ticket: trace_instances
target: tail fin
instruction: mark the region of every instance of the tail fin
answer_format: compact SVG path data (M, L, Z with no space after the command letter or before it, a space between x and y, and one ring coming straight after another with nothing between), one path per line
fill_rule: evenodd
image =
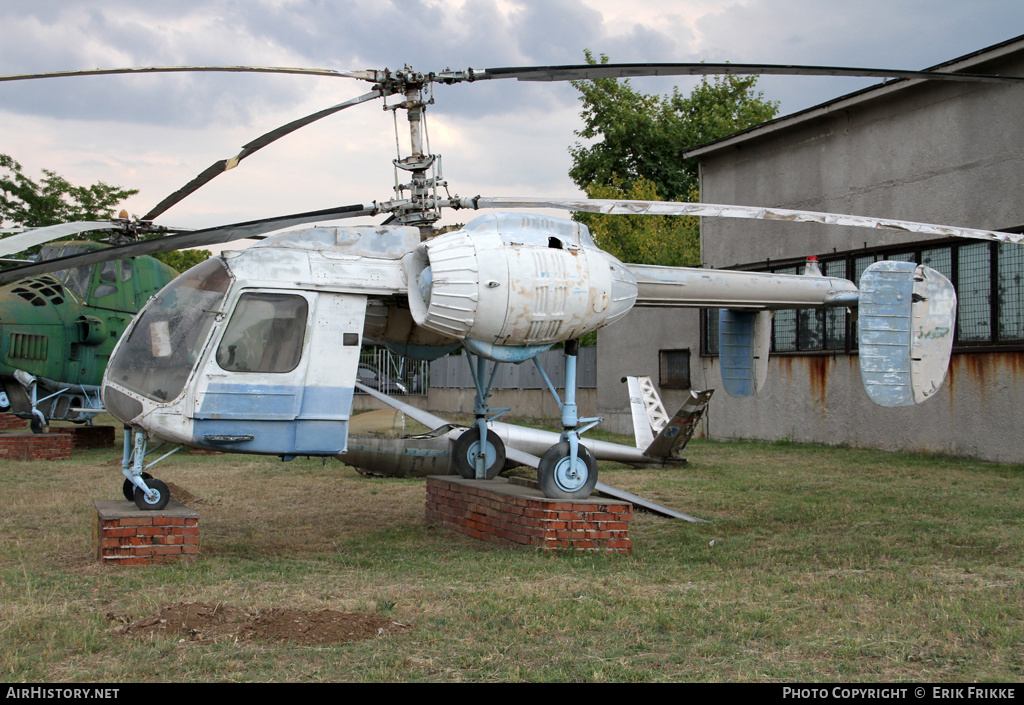
M691 390L689 397L679 410L661 430L644 452L646 456L663 458L678 457L688 442L692 437L697 425L709 402L714 390Z
M637 448L647 448L654 439L654 434L659 432L669 423L669 417L650 378L646 376L628 376L623 379L628 385L629 394L635 439Z
M940 273L923 265L906 262L885 261L872 264L863 274L860 287L859 338L859 356L863 384L871 400L882 406L904 406L922 402L936 392L942 384L949 362L954 334L957 298L952 284Z
M676 414L668 416L655 387L649 377L643 376L623 378L628 383L636 446L644 449L643 454L649 457L662 458L678 456L690 439L713 394L713 390L699 391L691 390L689 397Z

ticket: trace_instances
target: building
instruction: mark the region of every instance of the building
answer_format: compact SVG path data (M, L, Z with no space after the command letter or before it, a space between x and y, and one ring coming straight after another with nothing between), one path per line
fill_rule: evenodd
M968 240L921 241L902 233L784 222L704 219L701 226L702 265L708 267L799 273L807 256L816 255L825 274L858 280L863 269L878 259L912 260L930 265L952 279L960 297L954 353L943 389L925 403L912 408L885 409L871 404L861 384L857 358L855 311L781 311L774 317L772 353L767 384L755 398L730 398L720 389L712 400L703 432L713 439L758 438L951 453L1001 461L1024 462L1019 414L1024 402L1024 246ZM896 80L865 89L693 149L686 155L699 158L702 200L709 203L756 205L883 217L1014 232L1024 232L1024 87L1010 84ZM661 385L667 407L680 403L686 387L720 388L717 352L717 312L640 309L600 333L597 408L611 430L629 432L623 374L648 374ZM932 68L946 71L1024 75L1024 35Z

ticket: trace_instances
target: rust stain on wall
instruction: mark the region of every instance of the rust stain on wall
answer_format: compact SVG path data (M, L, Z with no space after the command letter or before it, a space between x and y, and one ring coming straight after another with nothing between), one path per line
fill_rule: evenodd
M812 396L817 398L822 413L825 413L825 403L826 399L829 365L829 359L823 356L817 356L813 357L805 358L808 366L808 372L811 392Z
M951 404L954 394L957 380L961 377L968 383L977 386L982 399L991 385L1008 376L1014 385L1024 382L1024 353L1003 351L1001 352L960 353L952 355L946 381L949 386Z
M794 358L790 357L781 356L774 358L778 364L780 376L784 376L787 383L792 382L792 374L793 376L792 364Z

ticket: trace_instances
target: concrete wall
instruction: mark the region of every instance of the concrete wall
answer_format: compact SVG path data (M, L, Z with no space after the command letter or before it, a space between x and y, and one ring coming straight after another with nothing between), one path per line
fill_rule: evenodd
M690 375L693 387L706 388L699 356L699 312L695 309L635 308L620 321L600 330L598 337L598 380L596 401L597 415L604 417L602 428L613 432L632 435L633 431L627 386L620 381L626 375L647 375L657 384L659 379L659 351L689 348L691 355ZM660 393L667 412L671 414L681 406L689 393L684 390L663 389ZM709 386L718 386L716 381Z
M921 84L903 89L879 89L875 95L839 100L787 129L778 129L761 138L738 141L700 156L702 201L713 203L771 206L891 218L988 229L1003 229L1024 225L1024 200L1019 196L1024 159L1024 90L1015 85L959 83ZM706 217L701 224L703 265L719 267L853 249L860 246L881 246L924 239L895 232L779 222L759 222ZM1024 74L1024 50L996 64L979 65L971 70Z

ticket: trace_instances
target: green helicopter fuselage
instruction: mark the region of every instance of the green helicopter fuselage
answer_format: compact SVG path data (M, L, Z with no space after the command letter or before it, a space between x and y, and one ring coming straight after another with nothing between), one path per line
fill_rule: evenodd
M37 404L47 419L81 420L77 415L68 413L68 406L81 400L66 398L68 390L88 390L99 386L114 345L134 316L148 300L178 274L174 269L151 257L143 256L85 266L30 278L0 286L0 391L5 391L13 412L26 418L32 418L32 399L24 380L30 377L38 381ZM49 259L104 248L104 244L88 241L51 243L42 249L40 259ZM65 390L63 404L57 402ZM21 382L15 376L20 370Z

